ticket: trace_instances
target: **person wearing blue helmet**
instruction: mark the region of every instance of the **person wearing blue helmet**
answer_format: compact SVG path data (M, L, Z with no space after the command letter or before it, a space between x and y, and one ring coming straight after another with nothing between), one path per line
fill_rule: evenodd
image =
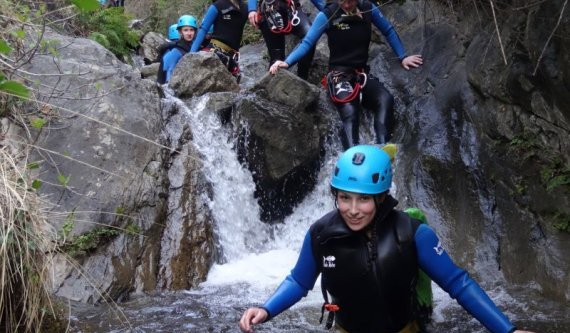
M182 15L179 19L177 25L177 30L180 35L180 39L166 52L162 58L157 79L157 83L163 84L170 81L170 78L175 67L178 62L185 54L189 52L195 36L195 33L198 27L196 17L189 15Z
M347 150L338 158L332 175L331 188L335 201L336 208L311 225L304 239L296 265L274 293L262 306L246 309L238 325L243 332L253 332L254 326L269 320L295 304L314 287L317 277L321 274L321 285L325 302L321 311L328 311L327 328L335 327L338 333L412 333L425 332L415 313L417 306L416 287L419 269L423 271L492 333L525 333L514 326L466 271L456 266L450 258L433 230L410 214L394 209L398 203L389 193L392 177L390 156L377 145L358 145Z
M168 39L171 41L176 41L180 39L180 34L178 31L178 24L177 23L170 25L170 26L168 30Z
M287 68L300 61L305 55L309 54L321 36L326 32L328 39L328 46L330 51L329 62L329 72L326 77L326 87L343 123L342 142L345 149L359 144L359 130L361 114L365 109L374 115L374 130L377 144L388 143L392 136L394 117L394 98L378 78L370 74L370 68L367 63L372 35L372 25L376 26L382 33L398 58L402 67L407 70L418 67L423 63L422 55L408 55L395 29L383 15L377 6L368 0L334 0L329 3L316 17L311 28L302 41L284 61L277 61L271 65L270 72L274 74L281 68Z
M207 10L196 38L191 48L191 52L196 52L200 50L210 51L216 54L221 61L236 78L239 82L240 75L239 62L239 50L243 34L244 27L247 21L247 4L242 0L216 0ZM212 29L211 38L208 44L204 46L204 41L210 29Z

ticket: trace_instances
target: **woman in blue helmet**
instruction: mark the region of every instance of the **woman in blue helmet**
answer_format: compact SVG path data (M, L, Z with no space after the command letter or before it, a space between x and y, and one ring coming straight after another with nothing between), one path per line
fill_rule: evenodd
M469 277L468 273L455 265L443 248L439 239L431 228L405 213L395 209L398 202L389 194L392 178L390 156L377 146L359 145L349 149L341 155L336 164L331 183L332 192L335 198L336 209L323 216L309 228L304 240L297 263L276 291L262 306L246 309L238 325L243 332L253 332L253 327L276 316L306 296L320 274L325 304L322 308L329 311L328 329L335 322L336 331L346 333L412 333L423 332L415 314L417 300L414 296L419 268L493 333L526 333L517 329L499 310L478 284Z
M382 14L376 5L368 0L334 0L327 5L316 17L311 28L299 46L283 61L277 61L271 65L270 72L274 74L281 68L288 68L301 60L314 46L323 34L327 33L330 53L329 60L329 71L326 82L330 98L333 101L343 123L342 142L345 149L359 144L359 137L360 115L363 109L370 111L374 116L374 129L376 137L376 143L383 144L391 139L393 127L393 97L380 81L375 77L369 74L368 57L372 33L372 25L376 26L382 33L397 56L403 68L407 70L421 65L423 61L421 55L407 55L403 45L394 28Z
M202 49L203 42L207 35L209 30L213 28L210 41L206 48L215 53L232 74L239 80L240 74L239 63L239 50L243 34L244 27L247 21L247 4L242 0L216 0L208 9L203 20L200 28L191 49L191 52L196 52Z
M184 15L179 18L177 25L177 30L180 34L180 38L171 49L166 52L162 58L161 64L157 81L162 84L170 81L170 78L175 67L178 62L185 54L189 52L195 36L195 33L198 27L196 18L190 15ZM164 77L164 82L159 78ZM161 76L160 70L163 72Z

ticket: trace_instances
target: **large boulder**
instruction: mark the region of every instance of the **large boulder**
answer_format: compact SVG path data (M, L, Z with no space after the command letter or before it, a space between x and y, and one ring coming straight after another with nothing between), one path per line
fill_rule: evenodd
M195 53L188 53L179 61L174 70L171 78L169 84L173 89L178 97L187 98L195 96L200 96L208 92L217 92L238 91L239 87L235 79L214 53L208 52L199 52Z
M278 221L291 212L293 207L314 187L323 151L321 147L327 132L320 127L325 121L318 103L319 92L317 88L287 71L281 71L276 75L266 74L251 90L255 97L241 99L235 106L232 120L238 134L238 155L251 170L256 186L256 195L260 201L262 219L269 222Z
M35 92L36 103L29 105L29 121L36 126L21 132L20 137L29 134L37 148L30 159L40 163L37 176L43 183L38 193L53 206L50 221L61 238L57 240L62 251L74 257L70 262L65 255L57 255L52 269L54 290L58 295L83 302L97 302L103 298L118 299L135 290L146 291L162 288L175 289L190 288L204 279L215 255L210 215L203 195L195 196L198 188L206 188L197 154L187 143L192 134L186 129L170 134L163 127L174 121L175 126L183 126L175 109L161 105L160 93L153 82L142 79L138 71L120 61L110 52L91 40L63 36L47 30L44 37L57 52L39 52L22 68L38 82Z
M280 70L276 75L272 75L267 72L250 90L252 92L264 99L289 108L293 111L299 111L303 110L309 106L309 104L314 103L319 94L319 89L315 86L297 77L289 71L285 70Z
M142 56L145 64L148 64L160 61L158 51L160 46L168 42L168 40L162 35L158 33L152 31L145 34L141 39L141 44L138 51L139 55Z

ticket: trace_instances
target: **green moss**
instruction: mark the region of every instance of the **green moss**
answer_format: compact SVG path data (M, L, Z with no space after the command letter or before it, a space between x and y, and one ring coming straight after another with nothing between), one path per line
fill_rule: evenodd
M84 234L73 237L62 245L61 248L64 252L68 253L71 255L80 255L89 253L97 249L101 245L106 243L117 236L122 233L122 230L114 228L106 227L98 228Z

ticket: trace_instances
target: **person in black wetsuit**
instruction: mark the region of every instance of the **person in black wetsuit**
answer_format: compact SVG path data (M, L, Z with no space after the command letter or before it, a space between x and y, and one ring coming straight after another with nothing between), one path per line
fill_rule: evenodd
M235 77L239 81L240 76L239 61L239 50L243 34L244 27L247 21L247 4L242 0L216 0L208 9L206 13L196 37L192 45L191 52L196 52L203 49L202 44L207 35L209 30L213 27L213 31L211 34L211 39L206 48L216 54L222 62Z
M302 11L299 0L248 0L248 8L249 12L248 17L250 23L254 28L259 28L266 43L271 64L277 60L281 60L285 59L285 35L292 34L302 39L310 29L310 22L308 16ZM297 70L298 76L306 80L309 74L309 70L314 56L315 48L311 47L306 53L299 62ZM310 0L320 11L324 6L324 0Z
M295 50L289 55L285 61L276 61L270 68L270 72L274 74L281 68L287 68L298 62L316 43L323 33L327 33L330 52L329 63L329 72L326 78L326 84L329 94L339 113L343 124L342 142L345 149L359 144L359 135L360 115L363 108L373 113L374 117L374 128L377 144L386 144L392 137L394 113L393 106L393 97L380 81L375 77L369 74L368 55L371 38L371 25L374 24L383 34L399 59L403 68L408 69L420 66L423 62L421 55L414 55L408 56L394 28L381 13L377 6L366 0L343 0L330 3L318 14L309 32Z
M492 333L529 333L516 328L465 270L456 266L447 253L432 228L409 215L395 208L398 203L389 193L392 180L391 158L388 154L377 146L369 145L359 145L349 149L340 156L336 163L330 184L336 208L311 225L305 236L297 262L289 274L269 299L262 306L246 309L238 325L243 332L253 332L255 326L271 319L295 304L313 288L319 275L325 303L322 309L329 311L328 330L335 323L336 332L345 333L420 333L423 329L417 322L414 292L418 279L418 268L424 272Z

